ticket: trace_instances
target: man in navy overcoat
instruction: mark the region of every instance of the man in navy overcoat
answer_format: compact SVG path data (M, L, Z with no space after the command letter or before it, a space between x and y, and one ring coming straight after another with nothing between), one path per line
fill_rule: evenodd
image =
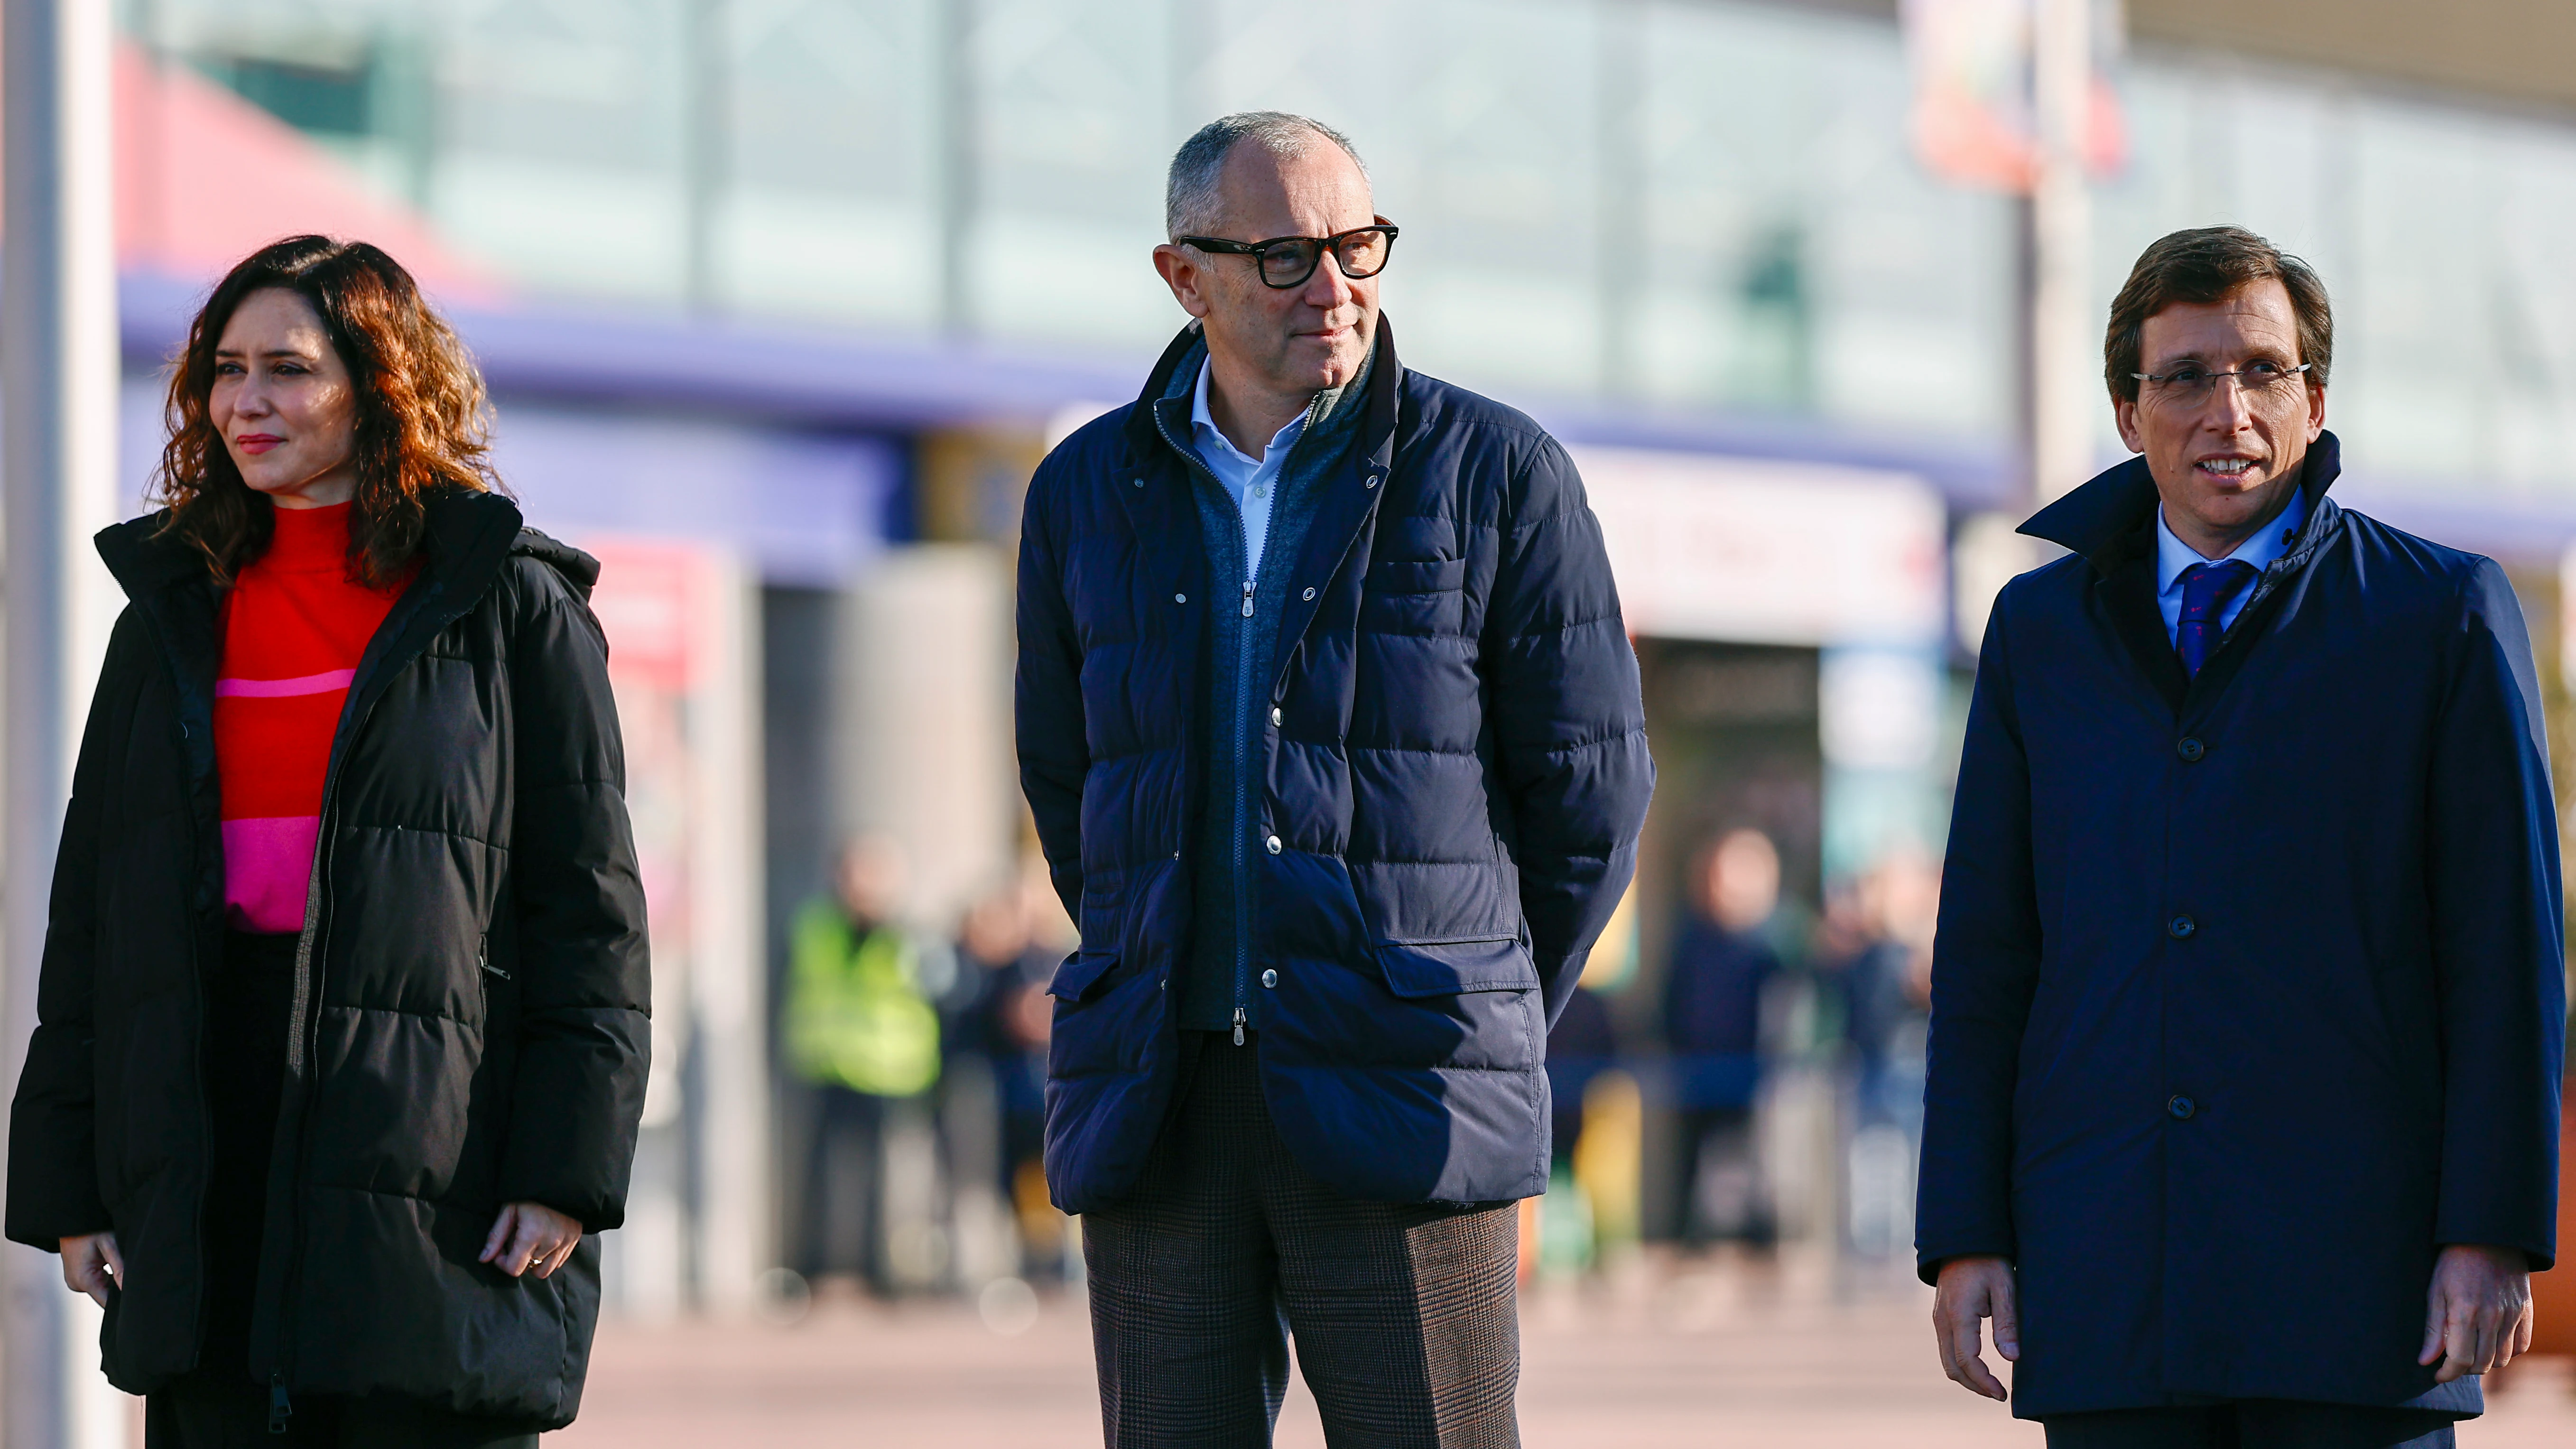
M2022 528L2071 552L2005 587L1985 635L1961 768L1937 941L1917 1246L1949 1374L1972 1390L2006 1396L1981 1354L1982 1318L2015 1369L2014 1412L2044 1422L2051 1446L2438 1446L2483 1405L2476 1377L2529 1345L2528 1273L2552 1264L2564 1000L2559 862L2539 692L2522 616L2498 564L2399 532L2331 500L2339 448L2323 427L2332 319L2315 273L2246 231L2217 228L2168 235L2144 253L2112 309L2106 368L2123 440L2140 454L2047 508Z

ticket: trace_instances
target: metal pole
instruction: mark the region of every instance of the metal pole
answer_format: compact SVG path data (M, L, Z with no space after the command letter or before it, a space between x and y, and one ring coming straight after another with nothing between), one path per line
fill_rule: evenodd
M683 15L688 80L686 113L688 124L684 161L686 220L685 294L689 307L705 315L718 311L725 299L719 252L724 191L731 168L734 135L731 88L732 46L727 0L689 0Z
M0 882L0 1076L13 1091L35 1021L36 985L55 847L70 783L72 748L94 676L98 631L84 627L88 534L112 513L117 371L109 81L111 22L108 0L0 0L0 124L5 133L5 176L0 176L0 429L0 605L5 605L5 830ZM83 1449L125 1442L126 1416L96 1373L96 1311L66 1291L54 1256L12 1244L0 1256L1 1440L6 1449Z
M2091 219L2085 154L2093 80L2091 0L2038 0L2034 15L2034 96L2038 135L2038 165L2031 203L2031 341L2030 454L2036 502L2044 504L2082 484L2091 475L2093 427L2101 393L2088 283Z
M966 336L976 330L972 261L978 194L979 151L976 112L975 40L978 17L977 0L940 0L936 8L935 73L937 87L938 141L934 181L940 251L938 324L952 335Z
M1632 396L1638 388L1636 311L1645 272L1643 175L1647 161L1644 118L1646 17L1639 0L1601 0L1596 6L1597 33L1595 127L1596 304L1599 308L1597 376L1601 391L1616 396Z

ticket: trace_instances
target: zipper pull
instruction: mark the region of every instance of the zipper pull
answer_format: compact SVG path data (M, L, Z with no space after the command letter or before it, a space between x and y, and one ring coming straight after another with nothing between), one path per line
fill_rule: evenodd
M1246 1024L1247 1014L1243 1007L1238 1006L1234 1011L1233 1026L1233 1044L1238 1047L1244 1045L1246 1040Z
M287 1421L293 1413L289 1392L284 1382L282 1373L274 1373L272 1377L270 1388L270 1402L267 1426L267 1432L272 1435L285 1435L288 1431Z
M1241 611L1242 617L1249 618L1254 614L1254 599L1255 583L1247 579L1243 585Z

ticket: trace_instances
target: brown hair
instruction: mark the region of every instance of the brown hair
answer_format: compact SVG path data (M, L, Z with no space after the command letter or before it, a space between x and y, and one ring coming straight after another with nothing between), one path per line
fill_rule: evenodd
M162 529L200 550L219 583L264 554L274 530L273 504L244 482L209 412L219 341L239 305L254 292L280 288L302 297L319 317L333 348L350 373L356 404L355 472L349 565L351 579L379 589L399 579L422 545L428 496L445 490L492 491L501 487L487 460L489 417L482 379L458 336L427 304L410 274L388 254L370 244L305 234L269 244L234 267L215 287L193 322L172 371L165 413L168 436L153 491L169 512Z
M2321 387L2327 382L2332 352L2332 316L2325 286L2311 267L2255 234L2240 227L2222 226L2178 231L2162 237L2143 251L2113 303L2105 341L2106 379L2114 400L2134 400L2139 394L2143 326L2148 319L2177 303L2213 303L2261 280L2279 280L2288 293L2297 325L2301 361L2310 365L2309 380Z

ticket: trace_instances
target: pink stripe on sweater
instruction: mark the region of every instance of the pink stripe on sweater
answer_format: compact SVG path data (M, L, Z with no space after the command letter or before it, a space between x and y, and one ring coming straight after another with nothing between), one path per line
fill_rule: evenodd
M348 688L353 681L355 669L344 669L287 679L261 680L234 678L218 678L215 693L219 697L281 698L311 695Z
M226 854L227 915L235 929L261 933L300 932L304 927L308 887L318 835L319 816L230 819L221 822L222 843Z

